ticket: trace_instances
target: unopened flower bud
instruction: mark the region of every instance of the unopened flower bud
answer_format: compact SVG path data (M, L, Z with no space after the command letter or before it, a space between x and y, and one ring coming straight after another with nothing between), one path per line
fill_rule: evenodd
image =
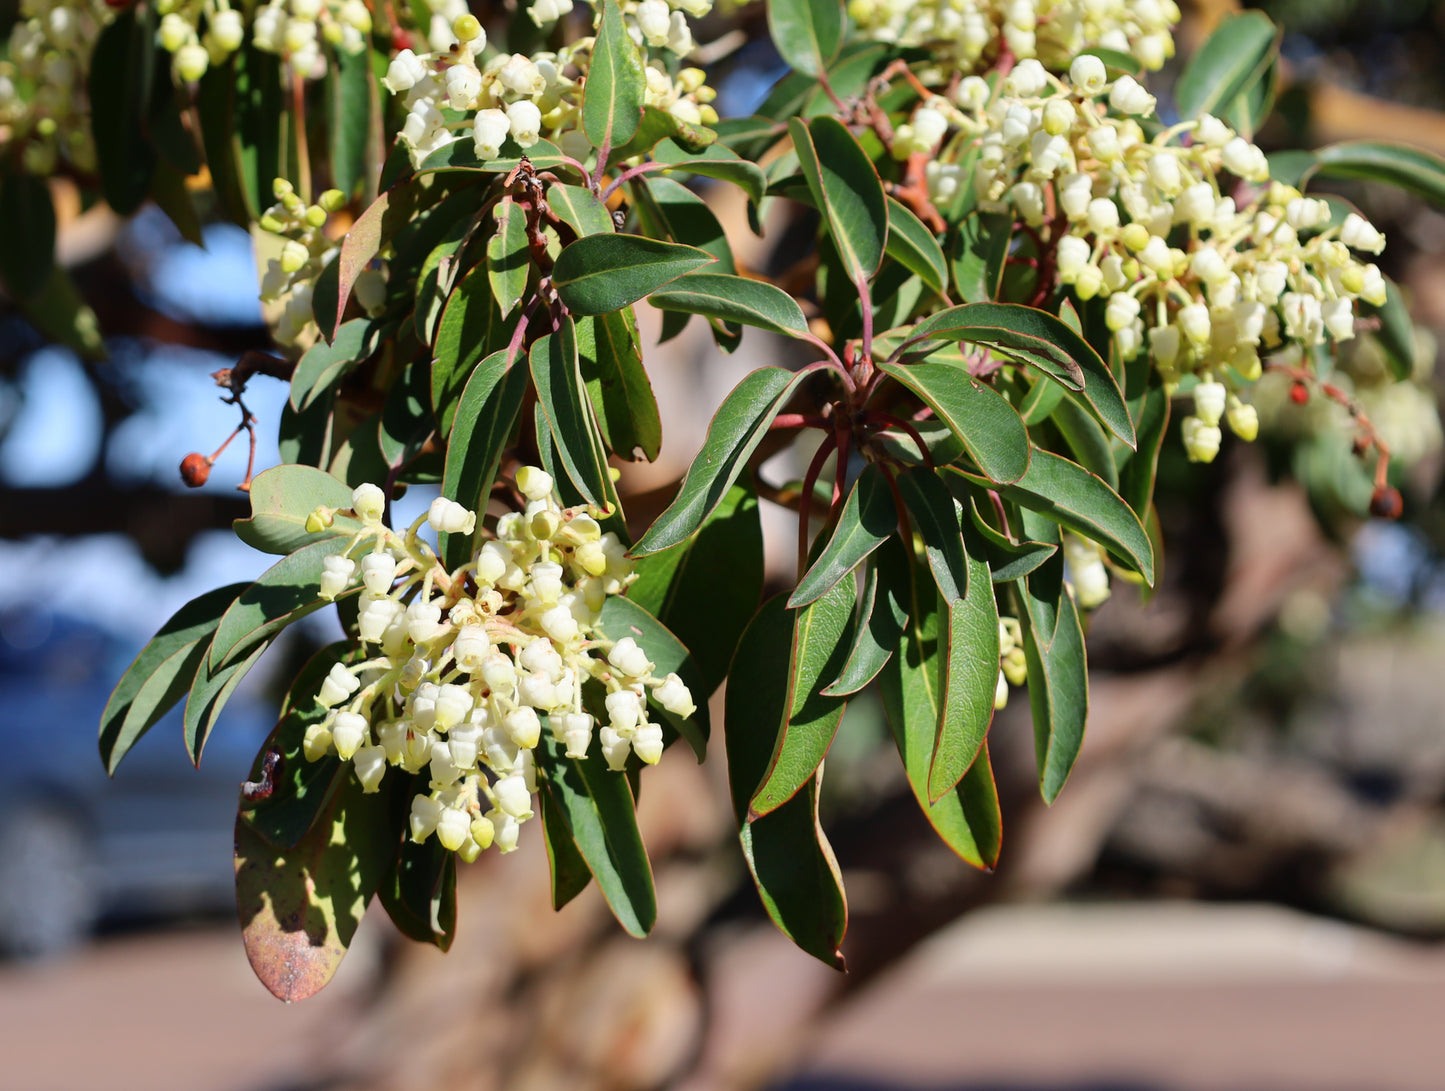
M452 851L458 850L469 835L470 820L465 811L450 807L442 810L436 825L436 835L438 840L445 849Z
M652 698L664 708L684 718L690 717L697 709L688 688L676 673L669 673L661 684L652 690Z
M1216 426L1210 425L1195 416L1188 416L1182 423L1182 436L1189 461L1205 463L1212 462L1218 453L1222 439L1222 431Z
M604 726L599 729L599 740L604 758L610 771L616 772L625 769L628 757L632 749L630 740L622 736L614 729L608 726Z
M540 739L540 720L534 708L524 705L512 710L503 719L503 727L510 739L520 748L529 749L535 747Z
M361 684L355 675L342 664L338 663L333 665L323 681L318 694L318 702L321 706L331 708L356 692Z
M413 842L422 843L436 829L444 808L439 802L428 796L418 795L413 798L409 820L410 833Z
M493 823L485 816L478 816L472 820L469 831L472 839L478 845L480 850L485 850L493 844L496 832Z
M1231 397L1227 413L1227 421L1234 434L1246 442L1252 442L1258 437L1259 421L1256 408L1252 405L1242 402L1236 397Z
M652 669L653 665L632 637L626 637L616 643L608 655L608 661L623 674L636 678L645 677Z
M655 723L646 723L637 729L632 740L632 750L644 764L654 765L659 761L663 751L663 732L661 726Z
M498 808L520 821L532 818L531 797L526 786L524 778L520 775L509 775L498 779L492 787Z
M379 487L373 484L361 484L352 493L352 511L366 524L379 524L383 517L386 497Z
M365 718L359 714L343 711L336 714L330 729L338 755L344 760L349 760L367 740L368 724Z
M330 601L343 593L349 585L356 569L356 562L342 555L331 555L323 558L323 571L320 579L319 598Z

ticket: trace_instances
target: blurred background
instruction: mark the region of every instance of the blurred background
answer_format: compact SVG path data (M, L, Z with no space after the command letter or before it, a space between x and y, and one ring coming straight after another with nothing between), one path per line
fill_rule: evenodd
M541 838L462 870L457 942L449 955L408 943L379 915L365 924L334 983L298 1008L282 1007L251 977L235 926L230 854L237 788L273 719L281 685L335 624L318 613L278 644L231 702L197 772L185 757L176 715L158 725L110 780L95 750L96 723L112 685L148 636L189 597L268 567L227 528L245 513L243 440L226 450L203 489L184 490L175 467L189 451L211 452L238 422L209 375L265 343L249 237L231 226L208 226L203 249L182 242L159 212L122 223L61 190L61 252L107 335L104 363L49 344L0 302L0 1088L295 1089L769 1089L773 1091L1430 1091L1442 1086L1437 1012L1445 1009L1445 533L1436 338L1445 330L1445 215L1387 190L1342 188L1391 239L1381 265L1405 287L1421 343L1416 385L1384 399L1381 359L1362 341L1335 364L1407 462L1404 519L1388 524L1360 518L1370 491L1327 409L1261 390L1262 439L1201 468L1166 441L1158 495L1168 557L1161 589L1147 604L1121 583L1089 631L1092 713L1080 763L1056 807L1044 809L1034 788L1031 725L1021 699L997 716L991 739L1006 824L1002 865L991 876L970 871L933 838L908 795L876 700L855 700L828 763L823 816L851 893L846 976L814 964L767 923L735 847L721 749L702 767L674 749L643 784L642 827L658 873L659 928L645 944L622 935L594 889L553 915ZM1445 155L1445 6L1424 0L1281 0L1259 5L1285 27L1286 87L1265 150L1362 137L1404 140ZM744 373L780 349L757 330L738 357L721 357L697 325L647 358L668 430L661 462L629 467L622 484L642 509L682 473L715 406ZM757 13L723 83L723 114L748 114L779 72ZM789 223L753 239L730 190L709 195L748 267L777 271ZM261 422L257 469L272 465L284 385L258 377L246 397ZM1181 56L1234 4L1200 0L1185 7ZM773 580L790 578L789 516L768 529ZM777 484L798 474L785 450L763 472ZM397 515L407 521L431 499L414 488Z

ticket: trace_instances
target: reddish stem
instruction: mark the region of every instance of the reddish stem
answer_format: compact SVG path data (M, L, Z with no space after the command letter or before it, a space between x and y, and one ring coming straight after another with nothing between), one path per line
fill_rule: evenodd
M809 525L814 496L814 489L822 467L837 443L837 433L830 433L820 445L805 474L799 506L798 561L797 573L800 579L806 569Z

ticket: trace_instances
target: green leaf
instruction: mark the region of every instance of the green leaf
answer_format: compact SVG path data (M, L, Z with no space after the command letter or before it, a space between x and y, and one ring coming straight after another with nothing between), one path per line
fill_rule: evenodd
M638 128L629 141L621 146L614 146L608 158L609 167L634 158L645 157L661 143L670 139L676 141L690 154L696 154L717 140L717 133L708 128L690 125L682 121L670 112L654 106L644 106Z
M262 472L253 479L249 493L252 517L234 521L233 528L241 541L263 552L286 555L309 543L337 536L348 538L361 526L357 520L348 516L336 516L331 527L316 533L305 530L306 519L319 505L336 510L350 508L352 490L331 474L311 466L283 464Z
M1396 381L1406 381L1412 377L1416 364L1416 348L1414 324L1398 286L1391 278L1385 278L1387 296L1385 303L1381 307L1371 309L1381 324L1375 336L1384 352L1391 373Z
M328 344L325 339L319 340L306 351L294 370L291 383L290 405L298 411L304 411L312 406L316 400L333 387L351 368L365 360L375 349L382 329L369 318L357 318L342 324L336 332L334 341Z
M138 210L145 200L159 158L146 130L155 81L157 57L155 9L145 6L121 12L99 34L90 57L88 95L98 171L105 200L119 216L127 216Z
M400 849L378 888L379 900L398 930L414 941L432 944L444 951L448 951L455 937L456 919L456 854L446 849L433 837L420 844L408 839L402 841Z
M540 408L545 413L549 428L568 476L584 498L597 507L606 508L609 483L607 460L600 441L585 387L581 378L575 328L571 318L564 318L556 332L539 338L530 349L529 364Z
M1062 555L1027 580L1016 584L1021 607L1019 614L1028 671L1028 692L1033 721L1041 792L1045 801L1051 804L1064 785L1082 744L1088 709L1088 687L1086 653L1081 625L1073 599L1062 586Z
M119 680L101 715L99 734L100 754L108 772L113 774L129 749L187 693L222 615L247 585L239 582L207 592L183 606L158 630Z
M56 234L56 217L46 179L4 167L0 172L0 219L7 227L0 235L0 277L9 293L16 298L34 297L43 291L50 279L54 266Z
M283 61L279 55L265 52L249 42L232 57L235 64L232 85L231 140L237 173L243 189L250 218L254 221L273 201L273 179L292 176L284 165L283 130L290 123L290 114L283 88Z
M515 364L506 351L499 350L488 357L473 371L459 402L446 457L442 495L459 503L470 510L483 510L499 467L502 454L510 440L528 387L528 370ZM441 535L441 552L449 569L453 569L469 560L474 542L463 534Z
M896 566L883 565L876 554L867 558L863 588L853 626L854 640L838 678L820 691L826 695L848 695L859 691L876 677L899 646L908 619L907 602L911 596L894 581Z
M692 653L704 682L701 689L693 694L699 700L712 693L725 678L741 634L758 607L764 579L763 539L758 500L749 480L732 486L695 535L665 550L642 557L635 567L636 578L626 595L664 623ZM719 572L726 572L727 594L718 596Z
M747 117L721 118L714 127L719 142L728 147L742 158L755 162L761 159L767 150L780 139L784 128L772 119L758 114Z
M897 529L897 517L892 494L882 470L871 462L865 467L850 491L837 523L818 557L800 580L788 601L789 609L796 609L819 598L856 567Z
M354 222L342 241L337 262L338 278L336 311L334 317L323 318L318 316L318 324L324 337L329 339L336 334L356 279L379 253L383 240L383 223L390 207L393 191L385 191Z
M654 675L660 678L675 672L696 698L704 698L702 676L687 647L653 615L635 601L616 595L607 598L595 624L597 631L607 639L615 642L631 636L654 664ZM710 726L706 699L698 700L693 716L685 719L654 703L653 707L658 718L670 724L689 744L700 761L705 760Z
M699 153L689 151L672 143L661 143L654 151L654 157L658 162L665 163L669 172L676 171L726 181L739 187L755 205L761 201L767 186L766 174L756 164L741 158L725 146L712 144Z
M786 700L773 732L777 737L769 764L749 803L750 818L765 816L780 807L814 781L843 717L846 698L820 692L826 682L839 676L852 643L852 627L857 588L851 571L818 598L792 613L793 629Z
M767 0L767 16L770 35L782 58L797 71L815 77L823 75L840 50L843 42L844 23L843 6L840 0Z
M437 331L431 369L431 397L433 409L444 435L451 433L460 397L475 368L483 357L506 347L517 320L505 321L499 311L486 270L475 266L462 280L447 299Z
M193 763L198 767L205 744L221 712L236 688L269 645L269 639L262 639L246 657L217 668L210 667L206 657L202 657L187 696L183 719L184 743Z
M104 360L106 355L97 317L92 309L84 302L71 278L61 267L55 265L41 293L31 299L19 301L29 321L50 340L68 346L84 359L92 361Z
M365 173L367 148L372 132L372 109L376 86L372 73L372 50L366 49L353 53L344 48L334 51L334 65L327 65L327 127L333 185L349 197L358 189Z
M1119 487L1117 466L1109 438L1094 418L1067 397L1056 406L1051 419L1069 450L1078 462L1099 476L1117 491Z
M508 137L496 158L485 160L477 158L474 141L462 137L430 153L416 170L417 175L444 172L468 172L505 174L516 168L524 155L535 169L576 174L575 167L565 160L557 147L546 140L540 140L524 150Z
M1259 12L1253 11L1226 17L1190 61L1175 85L1175 99L1180 117L1192 120L1207 113L1220 115L1264 75L1278 48L1280 33L1268 17Z
M318 594L324 558L344 553L350 538L337 536L303 546L276 563L258 578L235 602L222 618L207 660L213 670L233 662L257 644L270 638L274 633L327 604ZM350 591L360 590L357 583Z
M839 868L817 818L818 787L816 778L786 803L764 816L750 819L749 805L755 789L767 771L788 700L793 620L781 594L765 603L743 634L732 667L732 677L749 680L746 685L730 685L727 690L725 734L732 799L744 854L766 911L780 930L802 949L832 967L844 968L839 950L847 924L847 909Z
M615 228L612 216L600 199L585 187L555 183L547 186L547 203L549 208L580 237L593 234L613 233Z
M1124 500L1101 479L1073 462L1036 447L1033 452L1028 474L1016 483L991 486L984 480L951 468L944 471L984 487L994 487L1004 499L1036 512L1105 546L1121 562L1144 577L1146 583L1153 584L1154 576L1153 548L1139 518Z
M987 346L1024 360L1069 390L1079 392L1103 425L1131 447L1135 444L1133 425L1116 379L1110 369L1084 338L1061 319L1037 308L1005 303L965 304L936 314L915 326L906 344L936 340L959 341Z
M697 314L727 322L736 322L795 337L808 334L807 321L795 298L770 283L717 273L692 273L673 281L663 289L649 296L649 302L658 309Z
M592 875L573 838L564 816L550 793L544 791L537 793L542 808L540 813L548 859L554 910L559 910L569 903L590 884Z
M641 53L629 33L622 13L615 0L602 0L601 15L586 81L582 106L582 123L585 134L594 147L605 152L630 141L639 128L646 87Z
M732 274L736 272L733 255L722 226L705 200L682 184L670 178L650 176L635 180L634 191L637 195L637 209L646 234L703 249L717 259L715 272Z
M796 118L789 121L789 128L802 172L818 208L823 212L832 239L849 279L861 288L879 270L889 229L888 204L872 160L844 125L834 117L818 117L806 126Z
M972 566L964 550L961 530L962 508L935 471L920 467L905 472L897 477L898 489L915 524L915 529L922 539L926 558L946 607L962 600L968 592Z
M238 911L246 953L255 974L271 993L287 1003L304 999L324 988L339 967L370 900L386 874L399 842L390 824L388 792L366 797L354 777L348 777L315 825L296 847L278 850L239 817L235 829L235 862Z
M1424 150L1397 143L1354 141L1326 146L1314 152L1315 164L1301 182L1307 184L1311 176L1373 180L1393 185L1437 205L1445 206L1445 160Z
M968 504L974 528L982 539L980 543L994 583L1007 582L1022 578L1037 569L1057 552L1059 547L1054 544L1025 540L1015 542L992 527L979 514L977 497Z
M946 292L949 272L946 259L935 235L913 212L894 198L888 197L888 231L885 249L887 255L920 277L928 287L941 294Z
M562 250L554 266L553 283L566 306L575 314L594 315L619 310L677 278L714 261L713 256L695 247L663 242L634 235L601 234L580 238Z
M486 255L487 278L500 313L505 317L519 304L525 292L531 270L531 262L527 242L526 215L510 196L503 196L495 207L496 231L487 242Z
M1145 520L1153 499L1158 460L1170 419L1170 399L1158 372L1146 361L1137 357L1130 365L1131 389L1136 383L1144 386L1141 391L1130 390L1130 404L1134 412L1139 446L1120 470L1118 491L1140 519Z
M628 933L641 938L650 932L656 920L656 901L650 864L636 823L635 802L625 774L609 772L601 756L600 744L594 736L587 758L570 759L549 732L545 732L537 750L541 787L551 798L615 917Z
M939 647L940 607L934 587L920 565L912 564L902 544L891 541L878 560L891 569L890 583L903 589L909 621L902 645L883 667L879 679L885 712L915 800L944 843L964 861L976 867L991 868L997 861L1001 838L1001 819L986 743L958 787L931 803L927 782L933 758L936 726L943 716L944 668L947 659Z
M598 422L608 447L622 458L634 460L639 454L648 461L656 460L661 448L662 427L655 397L641 358L640 339L633 310L627 307L606 315L582 318L576 325L581 373Z
M966 527L964 539L968 570L967 594L959 601L940 603L941 635L939 653L944 659L942 705L928 776L928 798L934 804L957 786L979 755L992 720L999 667L999 621L993 586L978 536Z
M711 421L701 450L690 466L676 497L631 551L634 556L642 556L672 547L692 535L721 501L779 412L803 377L777 367L765 367L751 373L729 394Z
M1029 467L1029 446L1027 432L1016 411L993 389L970 376L964 368L947 363L924 363L907 366L883 362L878 368L914 392L938 414L963 444L970 457L992 481L1013 482L1023 477Z

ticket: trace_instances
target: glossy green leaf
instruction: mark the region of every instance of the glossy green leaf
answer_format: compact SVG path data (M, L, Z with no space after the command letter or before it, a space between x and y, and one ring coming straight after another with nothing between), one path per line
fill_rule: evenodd
M475 266L459 283L446 302L437 331L431 365L431 402L443 435L450 433L462 393L475 368L484 357L506 347L517 322L517 316L505 321L499 310L486 270Z
M641 52L629 33L621 10L615 0L602 0L601 16L587 74L581 113L584 132L594 147L605 151L630 141L639 127L646 88Z
M1058 545L1025 539L1015 542L998 531L982 518L978 510L978 501L975 497L968 505L973 526L980 538L980 544L994 583L1008 582L1025 577L1051 558L1058 550Z
M541 819L549 865L553 909L559 910L569 903L591 883L592 875L573 838L564 816L550 793L543 791L538 793Z
M751 373L729 394L711 421L701 450L690 466L676 497L631 551L636 557L668 549L693 535L722 500L773 421L802 378L779 367L765 367Z
M235 602L222 618L208 657L211 668L216 669L234 661L281 629L327 604L318 596L324 558L345 552L349 538L337 536L305 545L283 558L261 575Z
M889 228L888 203L872 161L847 128L834 117L817 117L807 126L795 118L788 124L803 175L818 207L822 212L847 276L860 287L877 272L883 256Z
M122 217L137 211L146 199L159 157L146 131L157 72L156 16L153 7L141 6L121 12L100 32L90 56L88 94L97 168L106 202Z
M456 854L444 848L433 836L420 844L405 838L377 890L378 898L399 931L414 941L431 944L443 951L448 951L456 934Z
M1001 839L1001 817L986 744L958 787L935 802L929 802L928 777L933 758L936 728L943 716L945 655L940 646L940 605L932 583L923 567L911 562L902 544L890 543L880 555L879 563L892 567L891 583L905 590L909 620L901 647L885 664L879 676L884 709L912 791L919 808L948 847L964 861L976 867L991 868L997 861Z
M846 698L821 693L822 688L841 673L852 643L857 578L850 572L819 597L792 613L794 628L789 663L787 698L779 719L773 753L760 783L753 793L748 807L753 818L770 814L813 782L842 720Z
M850 491L839 518L822 550L799 582L788 601L790 609L796 609L820 597L857 566L897 529L897 516L892 494L882 470L871 462L865 467Z
M1066 396L1055 408L1050 418L1074 459L1104 480L1117 491L1119 487L1117 466L1109 438L1093 416Z
M608 158L609 167L631 159L648 156L659 144L669 140L675 141L690 154L700 153L717 139L717 133L710 128L690 125L668 111L655 106L644 106L637 130L626 144L614 146Z
M736 322L795 337L808 333L806 318L794 298L779 288L766 282L718 273L691 273L672 282L661 290L649 296L649 303L662 310L697 314L727 322Z
M1005 303L965 304L939 313L919 323L909 336L909 343L938 340L961 341L999 349L1037 367L1043 374L1072 391L1078 391L1101 423L1131 447L1135 444L1133 424L1113 373L1086 340L1061 319L1037 308Z
M368 145L372 138L374 101L377 97L377 87L372 71L372 52L368 49L352 52L344 48L334 51L334 65L327 65L327 129L333 185L350 197L364 181Z
M1307 184L1309 176L1364 179L1391 184L1416 195L1438 206L1445 206L1445 160L1429 152L1403 144L1367 141L1353 141L1326 146L1314 152L1315 163L1302 181Z
M946 291L949 271L946 259L936 236L913 212L894 198L888 197L888 232L885 247L886 254L920 277L927 286L940 294Z
M528 371L501 349L487 357L473 371L459 402L445 461L442 495L459 503L471 511L484 510L504 452L511 439L528 386ZM471 537L459 534L442 534L439 543L447 568L454 569L468 560L475 544Z
M763 158L764 153L783 136L784 128L771 118L757 115L746 117L722 118L713 127L717 133L718 141L728 147L742 158L755 162Z
M704 684L693 696L700 702L725 679L741 633L757 609L764 581L763 539L758 500L749 480L734 484L693 536L669 548L640 558L635 567L636 578L627 591L628 597L662 621L693 654ZM718 596L718 572L726 572L728 594Z
M1125 501L1102 480L1074 462L1035 447L1027 476L1016 483L994 486L1004 499L1036 512L1105 546L1118 560L1141 575L1151 586L1154 580L1154 559L1152 545L1138 517ZM951 468L944 473L957 473L978 485L989 487L987 481Z
M235 859L238 914L247 957L256 976L277 998L291 1003L312 996L328 983L339 966L370 901L385 876L399 845L395 827L390 823L389 792L385 787L380 795L366 796L354 777L348 777L315 825L295 847L278 850L238 817L235 829Z
M406 363L399 378L394 381L380 414L378 432L378 447L388 468L394 470L406 465L419 454L435 430L435 420L431 411L430 361L423 355L411 359Z
M647 234L703 249L718 260L712 268L715 272L731 274L736 272L734 258L723 227L705 200L682 184L672 179L658 176L649 176L637 180L633 189L637 194L637 211Z
M714 144L699 153L689 151L674 144L664 142L654 150L654 158L659 162L667 164L668 171L676 171L728 182L739 187L755 205L762 200L767 185L766 176L756 164L740 157L725 146Z
M487 280L501 316L507 316L520 302L526 290L531 268L531 262L527 239L525 211L509 196L503 196L495 207L496 230L487 242L486 257Z
M767 16L770 35L779 53L792 68L813 77L823 75L840 50L843 42L844 22L843 6L840 0L767 0Z
M180 700L190 687L222 615L248 585L239 583L209 591L188 603L175 613L145 646L115 686L102 713L99 731L100 754L108 772L113 773L133 745Z
M687 647L653 615L635 601L621 596L608 596L596 622L596 630L609 640L618 641L631 636L654 664L653 674L660 678L675 672L694 696L697 708L693 715L685 719L654 703L652 707L658 718L666 721L689 743L700 761L705 759L710 726L702 676Z
M310 347L297 363L291 381L290 403L295 410L303 411L311 407L317 399L333 387L352 368L363 361L375 350L381 330L370 318L357 318L342 324L330 344L323 338Z
M948 363L923 363L905 366L883 362L879 368L913 391L944 421L963 444L969 455L990 479L1001 482L1018 481L1029 467L1029 444L1026 430L1016 411L992 388L971 377L965 369Z
M557 147L546 140L540 140L524 150L508 137L496 158L484 160L477 157L473 140L464 137L448 144L429 154L415 171L418 175L453 172L469 172L505 174L516 168L524 155L537 171L544 170L577 176L576 169L566 161Z
M314 534L305 529L306 520L318 506L338 510L351 508L351 489L327 472L307 465L282 464L262 472L253 479L249 493L251 517L234 521L233 528L239 540L263 552L286 555L309 543L338 536L349 538L361 525L350 516L335 516L331 526Z
M867 558L863 587L853 627L854 638L839 677L820 691L825 695L848 695L859 691L876 677L899 646L908 618L908 603L911 597L895 580L897 566L880 563L878 553ZM886 549L897 543L891 540Z
M972 567L963 547L961 506L934 471L919 467L898 475L897 486L914 524L913 529L921 536L928 564L945 605L951 605L967 596Z
M818 788L816 778L780 807L763 817L750 817L750 801L769 766L788 700L794 621L780 594L764 604L742 635L732 667L732 677L749 680L747 685L732 685L727 689L725 734L731 795L744 854L766 911L780 930L802 949L832 967L844 968L839 950L847 925L847 909L840 871L817 817Z
M54 268L56 233L56 218L48 184L44 178L10 169L0 169L0 222L7 226L0 233L0 277L10 295L17 298L35 297L44 290Z
M603 233L614 233L615 227L612 216L600 199L585 187L555 183L547 187L547 203L552 212L579 236Z
M1139 376L1137 372L1131 375L1131 386L1138 382L1144 388L1136 392L1131 388L1129 402L1136 421L1138 447L1120 469L1118 491L1140 519L1144 521L1152 503L1158 463L1170 417L1170 399L1156 370L1145 360L1137 360L1130 366L1145 374Z
M1177 81L1174 92L1176 105L1182 118L1193 119L1207 113L1219 115L1240 95L1263 76L1278 46L1280 33L1264 13L1252 11L1225 17L1214 32L1195 54Z
M661 449L662 428L658 406L641 357L640 339L633 310L628 307L606 315L581 318L576 325L581 373L599 425L608 448L623 458L633 460L640 456L648 461L655 461Z
M541 790L549 794L615 917L629 934L639 937L649 934L656 920L656 902L650 863L637 826L634 799L625 774L608 771L601 756L600 743L594 738L587 758L570 759L549 732L545 732L537 751Z
M538 339L530 349L529 364L539 406L545 414L552 437L568 476L584 498L595 506L606 508L609 485L607 460L600 441L586 390L581 377L575 328L571 318L564 318L556 332Z
M269 639L263 639L245 657L214 669L207 662L209 656L202 658L188 693L183 718L183 736L187 752L195 765L199 766L204 746L222 710L239 684L270 644Z
M601 234L581 238L561 251L554 266L553 282L566 306L576 314L593 315L616 311L655 291L676 278L712 263L716 259L695 247L663 242L634 235Z

